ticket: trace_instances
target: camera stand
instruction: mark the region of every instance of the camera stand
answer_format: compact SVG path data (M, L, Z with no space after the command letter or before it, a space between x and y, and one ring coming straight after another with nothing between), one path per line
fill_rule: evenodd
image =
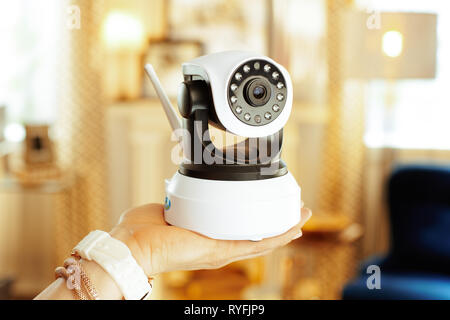
M170 180L166 180L166 188L165 219L169 224L191 230L215 239L230 240L251 240L255 241L274 236L284 233L300 221L300 188L292 175L288 173L282 176L263 180L236 181L211 180L188 177L177 172Z

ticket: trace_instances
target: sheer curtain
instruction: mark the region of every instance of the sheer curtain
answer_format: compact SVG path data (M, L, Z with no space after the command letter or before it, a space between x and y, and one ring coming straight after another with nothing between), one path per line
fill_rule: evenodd
M14 1L0 0L0 105L7 106L7 117L8 123L38 122L52 124L56 120L57 108L57 76L58 64L56 63L59 52L60 26L60 14L63 1L55 0L18 0Z
M106 168L107 168L105 138L105 114L106 106L103 93L102 82L104 63L104 55L101 37L101 30L106 8L106 0L64 0L66 8L74 6L79 10L81 18L80 29L71 29L65 24L59 55L61 63L60 80L60 86L61 94L58 95L60 106L58 114L58 152L59 164L74 177L74 184L71 191L72 201L68 210L62 210L56 222L57 236L60 241L57 254L60 261L75 244L90 231L95 229L106 230L110 227L108 202Z
M93 229L108 229L106 162L104 128L105 103L102 97L102 46L100 36L106 4L104 0L20 0L14 1L0 0L0 103L7 106L8 124L16 127L20 124L34 122L47 123L55 127L53 136L57 149L57 163L71 179L70 199L59 210L54 219L57 243L56 254L58 263L81 238ZM80 28L73 26L74 9L78 10L80 15ZM9 137L13 141L23 140L23 133L13 130L14 135Z

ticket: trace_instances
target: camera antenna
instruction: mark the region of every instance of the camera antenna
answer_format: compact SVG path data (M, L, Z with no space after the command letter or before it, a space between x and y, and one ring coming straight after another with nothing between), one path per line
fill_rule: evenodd
M177 114L166 93L165 92L153 67L151 64L146 64L145 67L146 72L151 81L156 92L160 100L168 120L173 131L177 130L182 128L180 117Z

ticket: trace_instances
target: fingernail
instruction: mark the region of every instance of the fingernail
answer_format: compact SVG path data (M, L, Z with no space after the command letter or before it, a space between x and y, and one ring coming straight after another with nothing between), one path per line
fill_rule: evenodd
M302 235L302 231L301 231L292 239L295 240L301 237Z
M304 206L304 201L301 201L301 208L305 207Z

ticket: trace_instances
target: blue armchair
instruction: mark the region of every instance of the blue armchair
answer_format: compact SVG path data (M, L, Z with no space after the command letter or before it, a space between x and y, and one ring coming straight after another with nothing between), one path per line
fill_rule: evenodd
M359 277L347 285L343 291L343 299L450 299L450 167L416 166L409 166L399 168L393 172L388 184L388 199L391 229L391 250L385 257L378 257L364 263L361 269ZM378 265L380 269L381 289L369 289L366 282L370 274L365 273L367 266L373 264Z

